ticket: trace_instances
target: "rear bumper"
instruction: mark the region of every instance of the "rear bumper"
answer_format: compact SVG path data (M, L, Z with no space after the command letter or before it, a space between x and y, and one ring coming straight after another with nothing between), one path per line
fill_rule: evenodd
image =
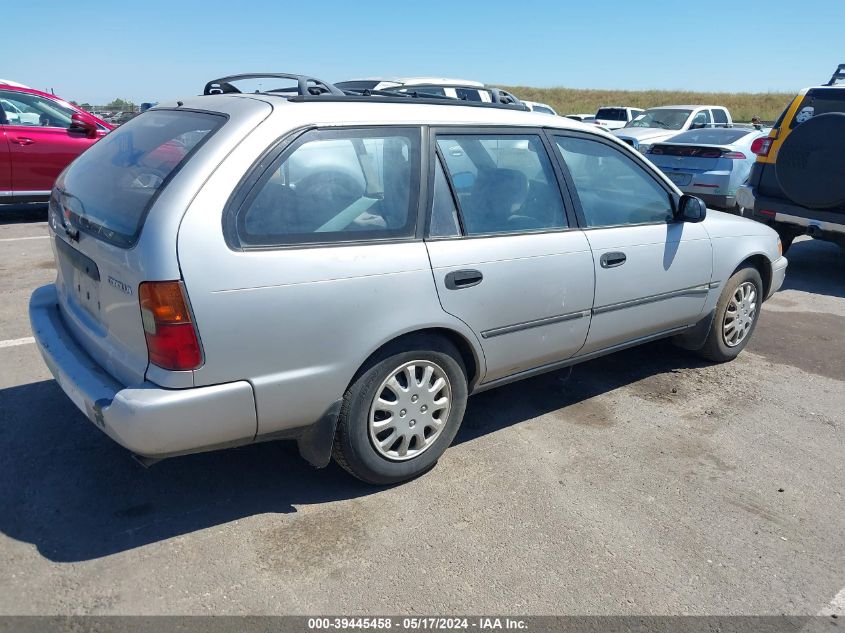
M142 456L158 458L250 442L255 438L257 426L253 390L249 382L243 381L177 390L164 389L149 382L129 387L119 384L81 348L66 327L59 308L56 287L51 284L37 289L31 297L29 311L32 329L38 348L52 374L67 396L88 419L120 445Z
M821 234L827 234L845 237L845 214L829 211L810 209L792 203L787 200L758 196L754 187L750 185L742 185L737 192L737 202L742 206L748 209L753 209L753 219L769 224L781 224L790 225L813 236Z

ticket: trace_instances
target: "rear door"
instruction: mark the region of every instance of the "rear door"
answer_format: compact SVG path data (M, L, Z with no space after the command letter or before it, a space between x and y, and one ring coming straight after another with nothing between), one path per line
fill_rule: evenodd
M14 188L18 195L46 194L51 189L56 178L65 167L100 137L88 138L85 132L70 128L73 110L55 100L31 93L0 90L0 103L4 104L7 122L5 132L9 145L12 170L11 176Z
M427 246L438 294L445 310L465 322L479 336L486 360L485 383L570 357L580 349L587 336L594 287L592 257L583 232L572 228L542 134L538 131L440 129L434 136L436 151L433 210L428 233Z
M592 321L583 354L589 353L655 335L668 333L694 323L699 319L710 289L712 266L712 249L709 237L702 225L674 221L672 193L639 158L610 141L591 135L569 132L554 134L555 142L566 169L569 181L577 194L577 211L592 249L596 282Z

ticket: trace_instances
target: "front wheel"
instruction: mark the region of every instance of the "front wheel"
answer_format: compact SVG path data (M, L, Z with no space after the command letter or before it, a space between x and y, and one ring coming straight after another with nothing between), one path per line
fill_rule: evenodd
M706 359L718 362L732 361L744 349L751 337L756 326L763 297L763 285L761 277L756 268L748 266L737 270L726 283L719 299L709 333L704 346L697 352Z
M333 449L334 458L348 472L367 483L383 485L401 482L417 476L432 468L454 438L462 421L468 395L466 373L460 354L451 343L443 339L425 336L387 349L370 361L353 381L344 397Z

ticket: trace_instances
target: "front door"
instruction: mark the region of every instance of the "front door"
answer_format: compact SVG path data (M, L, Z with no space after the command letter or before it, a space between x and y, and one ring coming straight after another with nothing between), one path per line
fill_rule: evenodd
M10 150L12 183L17 195L27 195L42 194L50 191L58 174L72 161L99 138L89 139L85 132L71 128L71 117L74 113L70 108L46 97L29 93L0 90L0 101L6 118L5 131Z
M469 324L482 344L487 369L484 383L571 357L583 346L589 328L594 276L591 252L583 231L571 229L549 155L540 134L483 132L468 134L443 131L437 134L433 204L427 242L435 282L443 309Z
M639 158L607 141L573 133L556 135L555 141L577 195L580 217L593 253L596 282L592 324L582 354L609 348L619 344L670 331L695 323L700 317L708 294L712 271L712 248L709 236L701 224L678 222L673 219L672 192L652 174Z

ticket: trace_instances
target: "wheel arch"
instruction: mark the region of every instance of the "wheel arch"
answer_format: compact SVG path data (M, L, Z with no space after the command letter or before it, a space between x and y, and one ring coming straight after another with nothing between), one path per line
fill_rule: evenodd
M466 334L452 328L444 326L430 326L407 331L397 335L385 341L369 354L356 371L349 384L355 381L357 377L389 348L405 342L409 343L415 339L427 336L435 336L446 340L453 344L460 354L467 373L468 390L471 394L474 387L483 377L484 365L483 353L479 346L473 344Z
M732 275L742 268L749 266L754 267L760 275L764 285L763 294L764 299L768 297L771 286L773 273L772 272L772 263L767 256L761 253L757 253L746 258L737 265L731 274Z

